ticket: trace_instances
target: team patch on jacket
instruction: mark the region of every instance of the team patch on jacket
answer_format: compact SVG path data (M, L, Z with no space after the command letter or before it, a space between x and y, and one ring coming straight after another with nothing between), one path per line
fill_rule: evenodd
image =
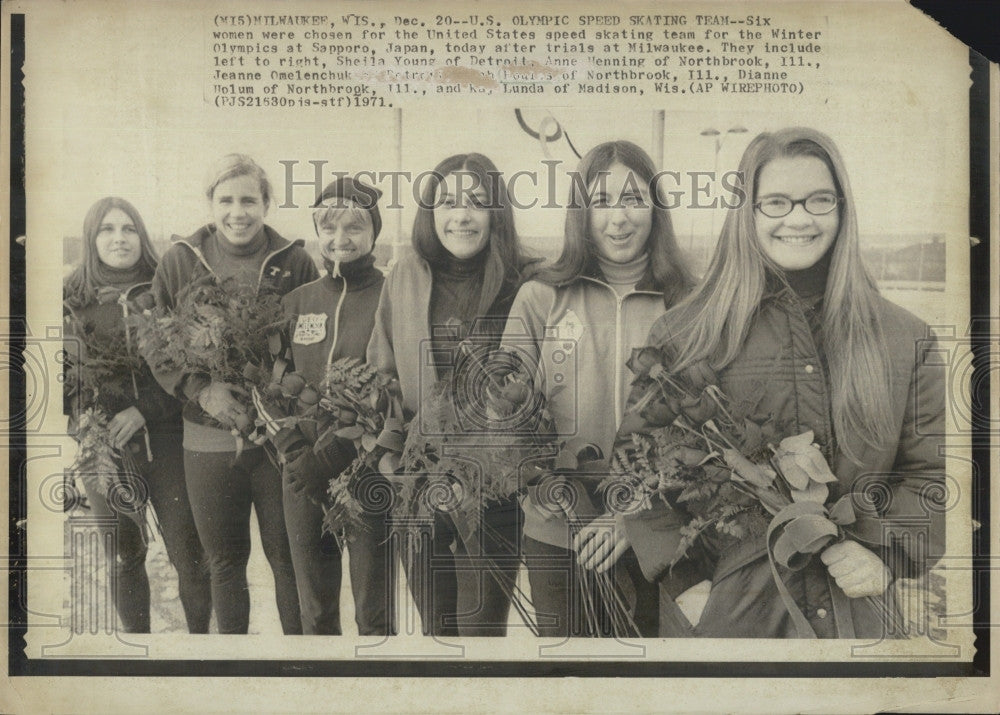
M572 352L583 335L584 329L583 323L573 309L568 309L564 314L555 327L554 334L557 339L564 342L563 349L567 352Z
M328 319L328 315L324 313L316 314L300 314L297 320L295 330L293 336L293 342L298 344L307 345L318 343L324 340L326 336L326 324Z

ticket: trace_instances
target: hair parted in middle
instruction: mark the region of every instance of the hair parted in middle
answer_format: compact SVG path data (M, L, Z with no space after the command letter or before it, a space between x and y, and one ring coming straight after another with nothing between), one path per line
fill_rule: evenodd
M487 197L484 206L489 213L490 225L486 260L478 315L486 315L505 284L516 286L520 283L524 269L531 261L523 251L516 231L512 208L503 176L491 159L479 153L465 153L451 156L443 160L428 174L421 193L411 238L412 245L416 253L431 265L432 269L449 255L436 232L434 217L434 207L438 188L444 179L451 174L460 174L463 178L463 190L467 185L470 192L482 187Z
M584 275L591 275L598 272L596 248L590 238L588 208L591 202L590 194L595 184L614 164L619 163L634 173L638 181L644 183L652 196L657 196L655 181L657 170L652 158L639 146L629 141L620 140L602 143L591 149L581 160L572 178L569 202L565 222L565 234L562 252L554 264L540 269L532 278L554 285L565 285ZM665 305L672 305L689 291L694 281L676 241L669 212L662 201L654 199L652 209L652 225L646 247L649 257L649 282L655 290L663 290Z
M891 442L890 375L887 350L876 304L880 299L878 288L862 262L855 206L844 162L832 139L810 128L795 127L758 135L747 147L739 166L745 196L740 205L728 212L712 259L700 286L684 301L669 312L667 317L677 349L678 361L672 369L679 370L703 359L719 370L732 362L740 351L768 285L769 276L781 278L784 272L765 255L757 236L755 214L758 182L762 168L776 158L814 157L822 161L830 172L839 198L839 230L833 246L822 311L823 342L831 372L834 427L838 434L854 433L870 446L880 448ZM856 462L860 455L846 454Z

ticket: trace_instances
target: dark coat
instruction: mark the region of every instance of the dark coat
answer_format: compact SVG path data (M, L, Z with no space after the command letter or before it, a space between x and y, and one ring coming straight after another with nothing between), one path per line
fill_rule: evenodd
M830 502L847 493L855 495L854 506L873 503L861 495L880 495L869 514L881 532L881 545L874 547L896 577L916 575L930 566L944 551L944 513L933 504L944 488L944 370L936 358L936 343L926 324L900 307L880 298L878 308L891 365L890 401L896 440L886 449L877 450L865 445L858 434L834 435L827 363L807 320L805 303L788 287L765 296L737 358L719 373L719 387L732 399L760 398L758 414L772 413L788 425L788 435L813 430L839 482L830 485ZM764 535L746 539L703 564L682 563L667 571L684 519L664 505L626 519L628 532L647 578L661 581L661 589L675 596L696 581L709 577L714 585L694 635L722 637L795 637L797 633L772 579ZM879 637L884 631L883 621L866 599L848 599L827 575L825 566L816 557L803 571L782 573L792 595L819 637ZM672 332L668 314L653 327L648 343L666 345ZM841 448L848 444L862 464L853 463ZM629 437L620 433L619 444Z
M87 358L87 346L136 351L136 345L125 341L125 307L115 297L121 294L136 309L135 302L151 290L150 282L140 282L119 292L111 289L100 298L81 306L64 303L67 361L64 382L64 411L75 425L81 411L91 407L97 407L110 418L128 407L135 407L142 413L150 432L179 432L181 427L181 404L161 388L145 362L138 361L135 369L113 377L102 384L95 395L81 392L77 359L85 365Z

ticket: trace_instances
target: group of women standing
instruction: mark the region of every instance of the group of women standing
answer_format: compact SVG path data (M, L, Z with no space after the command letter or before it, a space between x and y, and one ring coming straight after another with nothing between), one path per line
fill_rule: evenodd
M321 276L299 241L288 242L263 222L273 194L264 172L245 155L225 156L206 191L214 222L174 244L158 264L138 213L121 199L104 199L93 206L85 222L83 261L65 285L68 310L104 321L122 320L119 297L147 291L168 310L184 287L198 280L235 278L284 297L292 362L307 381L318 384L330 362L348 356L366 360L399 383L404 408L419 413L423 387L451 376L454 348L466 338L527 357L558 434L593 445L604 459L630 434L619 430L630 403L628 359L636 346L670 346L676 372L707 365L726 393L737 397L761 389L765 409L788 423L791 435L812 429L845 495L862 476L881 473L891 494L881 516L912 513L925 485L943 478L938 438L944 408L943 379L914 347L928 335L922 322L882 298L861 262L854 205L842 159L829 138L809 129L787 129L754 138L740 165L747 199L728 215L706 276L696 283L675 240L668 211L657 193L655 164L641 148L625 140L600 144L581 159L568 204L562 253L550 266L529 258L520 245L503 177L490 159L477 153L451 156L438 164L424 188L411 236L413 251L398 260L386 277L373 265L372 249L381 227L378 190L348 177L332 182L317 198L312 214L324 266ZM407 561L407 578L427 633L442 636L505 635L519 567L525 564L540 636L610 636L582 615L589 597L578 588L588 574L614 574L626 587L628 616L638 636L798 636L775 589L765 546L757 536L709 561L669 569L671 536L680 524L666 505L632 515L615 514L585 480L570 515L530 491L482 505L478 520L466 524L458 511L435 511L424 566ZM337 439L317 451L308 428L270 430L280 468L253 446L236 453L228 427L247 411L230 386L199 374L156 374L144 368L136 404L105 405L119 448L148 430L155 457L144 476L179 583L190 631L206 633L212 608L221 633L246 633L249 611L246 576L251 505L256 512L284 633L339 634L340 548L321 531L325 485L355 457L351 443ZM877 552L849 539L833 545L793 578L793 598L822 637L877 636L880 625L865 596L882 596L892 579L927 568L926 557L889 536ZM394 634L395 564L383 515L368 515L369 525L348 541L357 626L362 635ZM149 601L142 539L122 527L118 547L118 610L126 630L149 630ZM685 588L707 578L713 585L702 616L693 626L675 606ZM568 357L573 352L574 380L547 380ZM940 553L943 528L934 516L930 554ZM89 494L93 509L109 511L101 495Z

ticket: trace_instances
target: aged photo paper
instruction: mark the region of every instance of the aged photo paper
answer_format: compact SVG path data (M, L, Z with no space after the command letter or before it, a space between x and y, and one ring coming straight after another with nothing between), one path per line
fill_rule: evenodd
M977 670L998 614L994 589L995 519L997 481L973 462L973 448L995 452L997 405L980 402L973 376L995 369L997 316L970 313L970 50L915 8L894 0L834 2L425 2L159 2L22 0L3 4L3 57L23 45L24 154L6 157L25 166L26 233L5 250L24 253L25 275L7 277L24 292L24 321L5 317L5 333L24 329L23 357L4 367L24 372L18 431L28 458L11 470L4 572L17 571L4 612L7 671L0 706L5 712L252 711L586 712L603 711L996 711L998 695L991 673ZM245 592L250 612L244 635L221 634L218 594L208 634L189 633L175 568L159 533L144 545L149 594L148 633L127 632L108 595L118 577L102 551L118 533L84 506L65 478L79 454L63 401L67 357L63 286L83 256L84 216L101 197L122 197L140 214L154 252L163 257L173 240L219 220L211 168L224 154L247 154L266 173L272 189L261 222L305 251L325 271L313 208L323 188L343 175L357 178L381 191L373 264L385 273L405 263L425 211L419 205L435 166L452 154L481 153L499 169L524 253L550 263L561 255L580 158L600 143L627 140L651 158L676 244L696 281L707 275L728 216L747 200L738 168L756 136L790 127L807 127L831 138L849 178L861 260L884 298L928 326L906 353L934 344L934 365L945 373L945 411L936 458L943 459L944 477L903 525L930 571L891 583L903 617L886 638L666 637L662 627L653 637L538 637L526 568L513 569L514 602L500 638L428 634L398 555L392 558L396 635L359 635L351 544L343 561L339 614L343 636L284 635L271 529L254 501ZM579 340L616 327L577 308L552 335ZM292 339L306 346L338 327L322 312L303 311ZM992 196L993 235L971 240L993 246L991 292L996 298L996 163L976 180ZM711 585L707 579L677 598L680 611L696 626ZM986 366L972 358L973 324L993 326ZM228 501L193 503L197 525L220 523ZM9 148L11 87L19 68L3 68L5 153ZM996 155L997 67L988 66L991 118L992 157ZM944 554L928 557L928 522L942 523ZM820 218L823 208L791 195L790 215ZM573 382L596 358L568 350ZM600 386L582 380L572 387L583 398Z

